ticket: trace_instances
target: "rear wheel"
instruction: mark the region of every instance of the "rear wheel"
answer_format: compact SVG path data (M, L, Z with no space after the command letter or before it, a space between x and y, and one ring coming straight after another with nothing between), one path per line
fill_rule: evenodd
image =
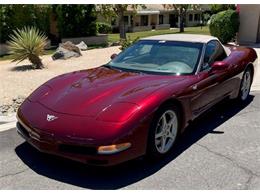
M244 73L240 86L240 89L238 99L239 100L243 102L244 101L246 101L249 95L250 90L252 82L252 72L251 68L247 68Z
M173 147L177 139L179 132L179 125L180 127L179 118L179 113L180 113L178 108L173 106L174 105L166 105L159 109L152 123L148 139L148 155L151 157L161 157L168 153Z

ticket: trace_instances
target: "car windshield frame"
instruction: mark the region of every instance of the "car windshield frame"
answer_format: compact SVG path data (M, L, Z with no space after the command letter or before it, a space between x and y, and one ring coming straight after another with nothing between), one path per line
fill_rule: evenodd
M196 72L201 60L202 52L204 44L199 42L176 41L159 40L141 40L129 47L123 51L117 56L108 63L105 66L116 69L129 72L134 72L143 73L165 75L194 75ZM192 72L187 73L171 72L159 71L153 70L149 70L130 68L128 65L131 63L126 63L125 66L117 66L113 63L115 62L118 60L119 60L128 52L132 50L134 50L132 49L138 45L139 44L148 44L152 45L161 44L172 44L172 45L177 47L178 46L183 47L194 48L199 50L199 51L196 62L193 68Z

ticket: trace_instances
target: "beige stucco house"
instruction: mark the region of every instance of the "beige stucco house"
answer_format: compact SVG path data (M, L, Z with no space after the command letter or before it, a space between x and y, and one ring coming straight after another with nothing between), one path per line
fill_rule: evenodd
M238 36L238 43L243 44L260 43L260 5L256 4L242 4L238 6L240 20L240 24Z
M167 29L175 27L179 27L179 24L180 20L178 16L178 10L163 8L165 7L161 4L146 4L144 9L140 7L135 11L130 8L129 8L124 17L125 17L125 25L128 32L133 32L149 30L156 29ZM195 10L188 10L186 14L185 25L186 26L196 26L200 24L202 16L203 11L208 8L206 7L208 6L203 6L199 9ZM117 28L119 24L117 19L112 20L112 19L108 21L107 22L111 23L114 28ZM104 21L105 19L100 16L99 15L98 20L99 21Z

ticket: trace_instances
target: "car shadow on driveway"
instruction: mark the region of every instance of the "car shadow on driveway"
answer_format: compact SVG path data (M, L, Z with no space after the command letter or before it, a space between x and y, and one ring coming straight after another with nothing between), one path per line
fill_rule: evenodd
M112 167L91 167L86 165L61 158L46 154L41 153L25 142L16 147L15 151L21 160L34 171L39 174L58 181L85 188L94 189L118 189L139 181L154 174L177 157L192 145L209 133L216 133L214 134L226 133L219 131L215 131L216 128L237 114L246 107L253 101L254 96L250 96L247 102L243 105L233 101L226 101L217 105L201 117L192 122L180 138L174 149L167 157L156 162L152 162L144 159L139 159L128 162Z

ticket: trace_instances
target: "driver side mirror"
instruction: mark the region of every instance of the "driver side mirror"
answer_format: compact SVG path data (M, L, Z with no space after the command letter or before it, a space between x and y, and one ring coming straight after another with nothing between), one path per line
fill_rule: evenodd
M113 53L115 54L113 54L110 56L111 60L112 60L117 57L117 54Z
M214 62L211 66L210 73L216 73L214 72L224 71L228 69L229 65L226 63L222 61L218 61Z

